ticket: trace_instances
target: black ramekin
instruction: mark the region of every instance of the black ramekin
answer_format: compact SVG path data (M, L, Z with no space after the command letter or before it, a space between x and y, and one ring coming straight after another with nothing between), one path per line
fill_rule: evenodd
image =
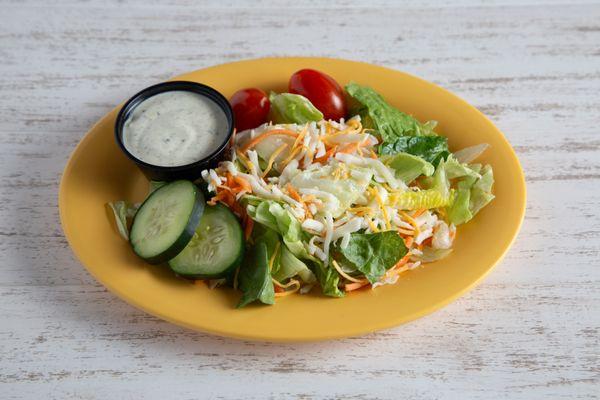
M115 137L118 145L127 157L134 161L148 179L158 181L168 181L180 179L197 180L201 175L201 171L215 166L225 153L234 130L234 120L232 108L227 100L221 93L210 87L199 83L187 81L169 81L146 88L129 99L120 110L115 123ZM137 158L126 149L123 142L123 126L133 110L143 101L155 95L170 91L187 91L196 93L212 99L224 112L228 123L226 139L210 155L190 164L179 166L158 166L147 163Z

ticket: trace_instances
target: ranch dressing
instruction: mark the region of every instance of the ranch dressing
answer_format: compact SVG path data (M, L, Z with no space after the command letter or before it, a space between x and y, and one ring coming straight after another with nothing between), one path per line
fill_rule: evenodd
M207 97L196 93L185 91L168 91L153 96L145 100L135 107L125 122L123 129L123 143L126 149L136 158L150 164L160 166L182 166L198 161L209 155L226 140L228 129L228 122L224 111L213 101Z

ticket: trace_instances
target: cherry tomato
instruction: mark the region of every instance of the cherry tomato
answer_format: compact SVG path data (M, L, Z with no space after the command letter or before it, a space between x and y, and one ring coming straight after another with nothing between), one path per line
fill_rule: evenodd
M266 93L259 89L255 88L248 88L237 91L229 100L235 116L235 125L238 132L248 129L254 128L266 122L270 107L270 102Z
M313 105L323 113L325 119L338 120L346 116L346 107L344 93L339 84L330 76L318 71L311 69L302 69L292 75L289 82L289 92L301 95L309 99Z

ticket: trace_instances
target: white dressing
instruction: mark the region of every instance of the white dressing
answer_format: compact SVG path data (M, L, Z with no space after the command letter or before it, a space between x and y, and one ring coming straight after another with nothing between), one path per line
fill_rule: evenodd
M177 166L186 165L200 160L209 155L226 140L228 129L228 122L224 111L213 101L207 97L196 93L185 91L168 91L150 97L135 107L123 125L123 142L126 149L135 157L149 164L160 166Z

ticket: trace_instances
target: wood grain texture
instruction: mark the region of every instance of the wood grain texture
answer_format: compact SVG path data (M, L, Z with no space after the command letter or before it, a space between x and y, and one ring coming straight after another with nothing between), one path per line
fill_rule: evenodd
M254 4L238 1L63 1L50 5L42 1L0 1L0 355L0 398L118 399L211 398L373 399L388 398L441 399L591 399L600 393L600 111L600 4L596 2L520 1L377 1L260 1ZM182 72L243 58L285 55L319 55L367 61L410 72L446 87L480 108L495 122L513 144L524 167L528 185L528 212L519 239L506 258L478 288L437 313L392 330L352 339L302 345L243 342L192 332L156 319L125 304L94 281L71 254L58 222L57 184L69 153L94 121L137 90Z

